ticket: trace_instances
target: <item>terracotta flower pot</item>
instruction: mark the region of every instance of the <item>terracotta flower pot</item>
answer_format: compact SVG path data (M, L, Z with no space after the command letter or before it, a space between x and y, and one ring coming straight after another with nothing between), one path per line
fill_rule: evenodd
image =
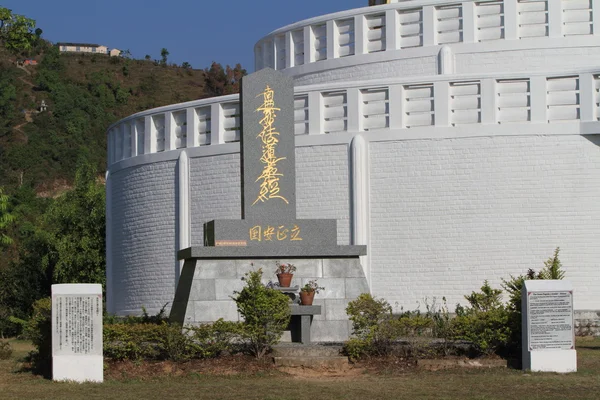
M293 274L289 273L279 273L281 274L277 274L278 282L279 280L279 285L282 287L290 287L293 276Z
M311 291L309 292L305 291L301 291L300 293L301 303L302 305L306 305L309 306L313 304L314 297L315 295L315 291Z

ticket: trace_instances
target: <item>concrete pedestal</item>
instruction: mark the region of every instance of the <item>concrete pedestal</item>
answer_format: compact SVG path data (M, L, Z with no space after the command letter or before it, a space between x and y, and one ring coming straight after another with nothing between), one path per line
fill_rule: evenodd
M244 283L241 279L245 273L262 267L264 283L277 280L275 274L275 261L295 264L297 268L292 281L292 286L302 286L312 280L317 280L319 285L326 289L316 295L313 305L322 307L320 315L304 316L312 319L310 336L312 341L329 342L340 342L348 339L351 331L351 325L345 310L349 302L355 299L362 293L369 293L369 288L358 256L350 258L319 258L235 259L221 260L196 258L186 259L181 274L170 316L171 321L187 325L196 325L213 322L221 318L231 321L239 321L236 305L230 296L243 288ZM293 341L288 331L283 337L281 341Z
M577 360L575 346L573 300L573 287L569 281L557 280L525 280L522 291L522 369L531 371L569 373L577 371Z

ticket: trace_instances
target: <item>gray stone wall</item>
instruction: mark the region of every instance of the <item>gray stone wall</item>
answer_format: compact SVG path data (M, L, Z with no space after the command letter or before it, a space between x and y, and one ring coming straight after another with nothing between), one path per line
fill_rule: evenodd
M190 186L191 246L203 246L204 237L203 224L215 219L241 219L240 162L240 153L194 158L190 158Z
M178 201L176 190L176 161L153 163L121 170L111 175L112 185L112 220L111 233L112 251L111 258L113 275L112 279L113 285L109 290L115 312L121 315L140 314L143 305L150 313L157 313L162 306L168 303L170 307L175 291L175 273L179 263L176 259L176 206Z
M235 303L231 298L235 291L242 290L244 282L240 279L250 270L262 268L264 284L271 280L277 283L277 278L274 273L276 260L198 260L185 263L180 285L189 286L189 297L187 302L177 303L173 306L183 323L191 325L196 325L215 321L220 318L235 321L240 320ZM314 316L311 332L312 341L333 342L347 340L351 329L345 310L349 301L356 299L360 294L370 292L358 257L350 259L282 259L278 261L295 264L297 269L292 281L292 286L302 286L310 280L316 279L325 290L315 296L314 305L321 305L323 314ZM290 341L289 332L282 339Z

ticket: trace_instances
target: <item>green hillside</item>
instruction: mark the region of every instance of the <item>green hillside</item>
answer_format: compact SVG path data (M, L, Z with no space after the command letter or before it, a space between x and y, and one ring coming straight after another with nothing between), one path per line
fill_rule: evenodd
M0 163L0 167L4 173L0 175L0 184L10 192L16 187L24 185L31 186L39 195L48 196L73 181L76 163L83 158L97 166L99 171L105 170L106 140L105 131L110 124L133 113L159 106L236 92L238 78L246 72L239 67L225 70L216 63L206 70L197 70L171 65L164 61L140 60L96 54L59 54L57 48L43 42L34 58L39 65L17 66L16 61L23 58L0 49ZM42 99L47 105L47 111L39 112Z
M35 21L0 7L0 336L17 334L23 330L23 320L30 316L36 300L49 296L51 284L86 282L105 283L105 196L103 178L106 167L106 129L112 123L131 114L154 107L237 92L240 79L246 73L240 65L224 68L216 62L206 69L192 69L188 62L178 66L168 62L168 49L161 49L161 60L134 60L126 50L121 58L98 54L59 53L58 48L43 39L41 29L35 27ZM46 106L45 111L40 107L43 101Z

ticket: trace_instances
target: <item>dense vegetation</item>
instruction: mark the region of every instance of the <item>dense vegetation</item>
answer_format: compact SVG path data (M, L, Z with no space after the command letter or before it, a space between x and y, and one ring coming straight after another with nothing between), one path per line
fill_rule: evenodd
M49 295L50 284L66 282L104 282L105 253L105 204L103 178L106 167L106 129L112 123L132 113L169 104L237 92L240 79L247 72L238 64L233 68L215 63L205 70L192 69L188 62L178 66L168 62L168 49L161 49L161 59L153 61L149 55L143 60L132 59L129 51L124 51L122 57L111 57L99 54L60 54L58 48L42 38L42 30L31 20L0 6L0 170L0 305L0 335L11 335L20 331L22 320L31 316L33 302ZM20 65L24 59L34 59L38 65ZM42 100L48 107L41 111Z

